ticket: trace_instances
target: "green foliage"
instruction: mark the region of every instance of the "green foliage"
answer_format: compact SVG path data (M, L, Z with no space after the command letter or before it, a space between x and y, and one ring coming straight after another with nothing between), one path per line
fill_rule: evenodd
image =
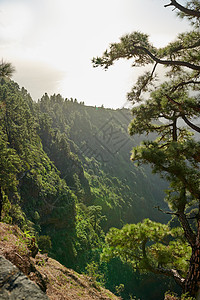
M12 204L10 211L10 216L11 214L13 224L15 224L19 226L21 228L23 228L26 224L26 220L25 213L24 213L19 205L20 204Z
M15 72L15 68L13 67L11 63L7 62L6 62L2 59L0 63L0 79L1 77L6 78L4 77L8 78L12 77L13 73Z
M124 289L124 284L120 284L119 286L116 286L116 292L118 296L119 294L119 297Z
M17 175L23 170L22 166L22 162L14 149L8 147L9 143L8 143L6 134L3 131L1 126L0 128L0 154L1 158L0 163L0 168L2 171L0 174L0 185L3 191L7 193L13 191L11 192L17 193L17 183L18 185Z
M92 279L94 283L98 283L97 282L101 284L102 287L104 284L104 275L99 271L99 267L97 263L93 261L91 263L87 264L86 269L86 274Z
M176 268L181 271L182 274L185 275L188 267L188 259L191 254L191 250L187 242L184 241L183 236L183 232L178 228L170 229L169 226L146 219L141 223L126 225L121 229L111 228L106 236L106 240L107 246L103 249L102 259L107 261L116 256L120 257L124 262L128 262L136 270L140 270L141 272L150 271L155 273L159 273L159 269L160 267L168 269L172 268Z
M108 263L100 263L100 256L104 243L105 234L111 226L121 227L124 223L138 221L151 213L155 219L159 219L159 213L153 209L154 204L158 204L163 195L157 184L157 177L152 177L148 168L136 167L130 163L129 155L133 141L130 137L126 135L127 143L124 143L124 136L129 122L131 118L128 110L118 110L96 109L92 107L87 107L75 101L64 99L59 95L48 96L46 93L38 103L33 102L29 94L24 88L20 89L17 84L9 80L1 79L0 93L0 117L2 121L0 129L0 184L3 200L2 220L8 222L19 225L25 233L23 240L27 240L26 244L22 244L22 252L29 246L33 256L38 252L37 243L33 240L39 235L39 242L46 244L38 247L44 251L48 250L49 255L57 259L62 263L83 273L87 265L94 261L98 266L99 274L105 274L105 284L109 285L109 280L107 271ZM106 132L97 130L102 127L102 123L109 124L112 134L114 127L125 146L114 155L110 155L106 161L108 150L104 140ZM119 271L112 282L113 292L115 286L120 284L121 275ZM96 134L101 140L102 144L97 147ZM115 151L115 146L113 142L109 146L110 151ZM129 292L124 291L123 295L133 292L131 283ZM115 271L110 269L109 276L112 277ZM95 152L87 152L87 147L92 148ZM166 186L164 182L159 181L161 185ZM133 143L138 143L138 137ZM49 248L49 238L52 242ZM128 266L124 266L125 273ZM44 239L40 237L49 236ZM116 267L120 264L118 260Z
M165 295L165 299L168 300L180 300L178 299L183 300L195 300L195 298L193 297L191 297L187 294L189 293L185 293L180 296L182 297L179 297L175 294L170 292L166 292Z
M153 178L149 179L150 173L146 168L144 171L130 164L129 155L132 141L127 135L124 139L126 132L122 127L127 128L128 124L131 119L129 111L96 110L94 107L86 107L77 103L75 105L68 99L64 99L59 95L54 95L49 97L46 93L38 103L41 111L39 122L41 124L39 133L41 137L43 146L45 150L53 161L61 173L61 177L64 178L67 183L74 192L80 201L87 205L101 206L103 213L107 219L102 222L103 229L107 231L109 227L114 226L120 227L123 222L132 221L138 221L145 216L145 210L139 212L141 196L143 197L149 211L156 216L157 212L153 210L151 202L156 198L162 198L160 189L157 189L156 181L159 178ZM103 137L103 132L98 129L102 127L102 123L109 124L109 128L116 128L119 135L119 140L127 139L127 143L117 157L110 155L108 162L104 163L101 161L107 158L108 154ZM98 149L94 138L97 134L102 139L102 143ZM112 142L109 146L111 151L115 151L116 146ZM146 188L140 183L144 180ZM149 194L149 190L155 191L153 196L153 192ZM130 172L132 176L126 176ZM148 172L148 176L143 175Z
M11 218L10 213L11 207L12 207L10 202L6 194L5 196L4 194L3 199L2 212L1 221L5 223L10 224L12 223L12 216Z
M172 6L177 9L179 16L188 18L192 24L191 31L179 34L175 41L162 48L156 48L150 43L147 35L139 32L134 32L120 38L120 42L111 44L101 57L93 58L94 67L100 66L106 69L121 58L133 60L133 66L152 66L152 72L146 72L140 76L128 95L128 100L133 102L133 119L129 127L130 135L147 134L154 133L154 138L150 137L138 146L134 147L131 159L139 164L149 164L154 172L159 174L170 182L170 186L166 193L166 199L172 212L167 214L172 214L178 218L184 233L185 241L163 225L148 220L134 225L126 225L120 230L115 228L110 230L106 237L108 247L104 249L104 259L109 259L117 255L124 261L128 261L133 267L173 277L180 285L184 292L188 292L190 297L196 296L199 289L199 261L196 257L196 248L199 248L199 236L200 232L199 219L199 199L200 192L199 187L200 171L199 167L200 157L199 141L192 139L192 130L199 133L200 129L193 121L200 117L199 103L200 55L200 39L199 26L200 14L198 1L185 1L184 6L176 1L172 1L164 7ZM155 74L158 64L166 67L165 78L160 78ZM192 222L190 217L192 213L196 222ZM183 121L187 127L182 126ZM191 255L190 264L188 262Z
M37 239L37 243L39 248L42 253L48 253L49 251L52 247L52 245L50 237L45 235L41 235L43 236L39 236Z

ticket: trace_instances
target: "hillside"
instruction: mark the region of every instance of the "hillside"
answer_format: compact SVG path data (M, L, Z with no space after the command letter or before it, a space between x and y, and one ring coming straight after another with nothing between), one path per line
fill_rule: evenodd
M91 107L85 106L82 102L78 103L76 99L64 99L59 95L54 95L50 97L46 94L38 103L40 113L48 119L55 132L61 132L68 141L70 150L77 155L82 164L83 169L77 170L76 173L80 182L80 189L82 193L83 201L87 204L93 204L103 206L103 213L110 217L104 229L114 226L120 226L124 223L130 222L137 222L148 216L158 221L163 217L156 211L154 207L162 202L164 196L163 189L167 187L166 183L161 180L159 176L152 175L151 170L144 165L136 167L130 160L130 154L133 147L139 144L141 140L146 139L145 135L131 137L128 133L128 126L132 118L130 109L122 109L114 110L101 107ZM76 184L70 180L76 166L69 170L69 161L66 161L66 167L63 163L63 160L58 158L57 153L49 148L48 132L46 131L41 136L44 149L49 155L61 173L61 177L65 178L73 190L77 189ZM78 195L80 200L80 192Z
M6 258L21 270L31 280L36 283L45 294L52 300L70 300L74 299L77 300L81 299L94 300L108 300L112 299L115 300L120 299L108 291L99 286L92 278L79 274L72 270L68 269L55 260L47 256L48 255L38 253L35 258L32 257L27 237L23 233L17 226L11 226L6 224L0 223L0 255ZM5 281L1 286L0 294L3 300L2 286L5 286ZM20 282L18 291L22 294L22 285L20 291ZM32 296L30 293L29 298L34 298L34 290ZM21 297L19 293L17 297ZM42 297L42 291L41 293L41 299ZM12 296L11 289L10 291ZM2 270L0 272L1 275Z
M87 268L95 267L95 272L99 274L99 278L104 278L104 285L115 293L117 285L124 284L123 299L129 299L131 295L143 295L144 300L154 299L154 293L149 299L149 275L144 279L140 274L133 272L130 267L116 259L108 263L102 262L100 257L104 243L105 234L112 226L120 228L126 223L134 223L148 217L156 221L166 222L166 216L153 207L162 205L164 194L163 190L168 184L156 176L151 174L151 170L145 166L136 166L130 160L130 150L145 136L138 136L130 137L127 132L128 125L131 119L130 111L125 109L115 110L93 107L88 107L74 99L64 99L59 95L50 96L46 94L36 104L24 88L20 89L17 83L1 78L0 93L0 116L1 120L0 129L0 202L2 206L2 222L18 225L24 232L28 232L35 237L41 249L44 239L48 245L49 255L64 265L73 269L78 272L85 272ZM156 290L157 278L151 276L150 285L152 291ZM166 290L167 280L158 279L163 285L163 290ZM143 290L145 285L147 281L145 296Z

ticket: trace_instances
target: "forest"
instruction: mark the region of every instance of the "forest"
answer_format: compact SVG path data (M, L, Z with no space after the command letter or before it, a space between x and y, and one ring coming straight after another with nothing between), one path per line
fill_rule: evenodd
M200 205L200 181L199 164L200 158L199 125L200 105L199 93L200 59L200 34L199 30L200 4L197 0L188 1L184 7L175 0L164 6L176 8L179 17L188 19L191 23L191 31L180 34L175 41L163 48L156 48L151 44L147 35L138 31L121 37L120 42L111 44L101 57L93 57L92 62L94 67L110 68L118 59L133 59L133 67L149 66L153 69L140 76L127 97L132 104L132 108L110 109L97 106L93 107L85 105L81 99L64 98L59 94L48 95L46 92L37 102L33 101L28 91L11 79L14 71L13 65L2 60L0 66L0 222L18 225L24 232L34 237L39 249L66 266L94 277L97 282L125 300L132 299L150 300L168 297L172 299L199 299L200 289ZM156 70L159 65L164 65L165 81L161 80ZM170 295L163 296L168 290Z
M86 106L75 99L64 99L59 95L49 96L45 94L38 103L34 102L24 88L20 89L18 84L5 78L1 78L1 171L2 221L17 225L24 230L36 236L40 247L48 247L48 239L52 247L47 249L50 255L67 266L84 273L87 268L94 266L100 278L105 277L105 285L115 292L115 287L126 283L127 273L134 278L133 282L141 281L140 276L133 273L129 266L115 259L109 263L101 262L100 257L105 241L105 235L111 227L120 228L127 223L137 223L150 215L154 221L168 220L154 207L158 205L166 207L162 202L164 195L163 189L167 187L167 182L152 174L150 169L145 166L135 166L130 160L130 154L133 144L138 145L141 138L137 135L134 139L128 135L127 128L132 116L128 109L116 110ZM120 274L116 275L116 270L121 271L122 265L125 271L123 282ZM128 298L132 292L132 281L126 292ZM110 133L114 128L115 134Z

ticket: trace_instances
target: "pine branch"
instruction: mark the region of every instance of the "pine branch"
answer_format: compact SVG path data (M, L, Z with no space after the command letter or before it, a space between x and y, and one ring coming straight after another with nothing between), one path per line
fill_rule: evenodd
M144 51L144 52L158 64L166 65L171 66L180 66L187 67L187 68L200 71L200 66L189 63L190 62L175 60L164 60L160 59L154 55L146 48L142 46L138 46L133 43L133 45L135 49Z
M186 124L194 130L200 133L200 127L199 127L188 120L189 119L185 116L184 111L182 106L183 105L174 100L166 94L167 99L173 104L176 104L174 105L178 106L179 110L181 114L182 119L184 120ZM199 111L200 111L200 107L196 106L193 108L196 109Z
M175 215L178 216L178 213L177 212L173 212L165 211L158 206L153 207L156 208L163 213L171 215Z
M172 92L176 91L179 87L182 87L186 85L192 84L196 85L194 84L200 84L200 81L189 80L189 81L182 82L172 88L171 91ZM200 112L200 108L198 108L199 110Z
M200 133L200 127L199 127L192 123L187 119L185 115L182 115L182 119L184 120L186 124L194 130Z
M180 4L175 0L170 0L172 1L168 4L164 5L164 7L174 6L175 8L179 9L179 10L187 15L194 17L200 18L200 11L190 9L185 7Z

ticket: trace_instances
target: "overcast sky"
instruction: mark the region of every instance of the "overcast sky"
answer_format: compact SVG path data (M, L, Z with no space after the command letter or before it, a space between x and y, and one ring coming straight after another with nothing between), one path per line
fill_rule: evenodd
M169 7L164 9L164 4L170 3L168 0L43 0L0 0L0 57L14 65L17 71L13 78L20 86L24 86L30 93L34 100L39 99L46 92L50 95L54 93L59 93L64 97L72 97L85 102L85 104L117 108L123 106L126 101L126 95L141 70L131 68L131 62L119 61L106 72L102 68L92 68L91 58L102 55L111 42L118 42L120 36L137 30L149 34L152 42L157 46L163 46L174 39L178 33L188 29L188 23L177 18L175 12ZM180 4L185 2L180 0Z

